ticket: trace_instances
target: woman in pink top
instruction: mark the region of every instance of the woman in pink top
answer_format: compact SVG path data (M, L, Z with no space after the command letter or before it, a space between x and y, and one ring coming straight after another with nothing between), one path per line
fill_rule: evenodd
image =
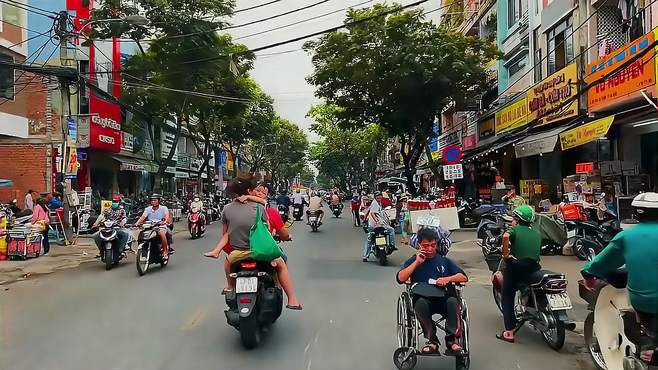
M49 211L46 205L46 198L40 198L36 200L36 205L34 206L33 213L31 221L33 223L43 223L45 227L42 233L43 237L42 243L43 247L43 255L48 255L50 248L48 236L48 226L50 219L49 215Z

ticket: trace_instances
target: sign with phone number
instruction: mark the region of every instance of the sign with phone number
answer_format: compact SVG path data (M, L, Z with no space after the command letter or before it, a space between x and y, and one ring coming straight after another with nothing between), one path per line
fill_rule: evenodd
M453 165L444 165L443 167L443 171L444 179L446 180L450 180L463 179L463 169L462 164L457 164Z

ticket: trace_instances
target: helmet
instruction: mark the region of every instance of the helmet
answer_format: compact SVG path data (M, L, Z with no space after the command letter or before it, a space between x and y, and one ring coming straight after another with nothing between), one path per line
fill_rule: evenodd
M150 197L150 200L155 200L153 199L161 200L162 196L161 195L157 193L153 193Z
M633 200L631 204L633 208L634 212L640 219L643 218L649 217L653 219L658 218L658 193L650 192L642 193L636 196Z
M112 201L115 202L121 202L122 199L120 194L115 194L114 196L113 194Z
M513 211L513 215L518 218L522 221L526 223L530 223L534 222L535 218L535 214L533 209L529 206L527 205L522 205L518 207Z

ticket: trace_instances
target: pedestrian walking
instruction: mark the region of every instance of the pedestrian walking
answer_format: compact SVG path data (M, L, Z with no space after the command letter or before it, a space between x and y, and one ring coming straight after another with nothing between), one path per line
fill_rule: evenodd
M409 244L407 232L407 225L410 219L410 215L408 207L408 202L407 204L408 199L406 194L402 194L398 202L397 207L398 212L397 213L397 218L399 222L400 229L401 235L401 242L404 244Z
M40 198L36 200L36 205L34 206L32 218L30 223L38 225L43 237L42 241L43 251L43 255L47 255L49 253L50 247L48 236L48 232L49 230L48 225L50 221L49 210L46 205L46 198Z

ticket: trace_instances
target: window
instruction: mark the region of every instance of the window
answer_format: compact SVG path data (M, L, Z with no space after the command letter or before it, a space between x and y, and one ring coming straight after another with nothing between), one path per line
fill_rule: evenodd
M573 32L572 19L570 17L563 22L559 24L547 32L548 62L548 73L549 75L563 68L572 62L574 58Z
M512 80L514 76L518 74L526 67L528 59L526 54L525 56L512 63L507 67L508 71L508 76L510 80Z
M79 114L89 114L89 95L88 88L86 87L81 89L79 95ZM88 76L89 70L89 61L81 60L83 61L79 61L79 70L80 74L84 76Z
M533 31L533 43L534 57L533 61L534 75L534 79L536 83L542 81L542 51L540 45L540 30L539 28Z
M14 99L15 89L15 77L13 68L4 67L0 67L0 97L12 100ZM8 55L0 54L0 60L13 63L14 62L14 58Z
M508 28L510 28L514 25L520 20L522 12L522 0L507 0L508 10L507 8L508 14Z

